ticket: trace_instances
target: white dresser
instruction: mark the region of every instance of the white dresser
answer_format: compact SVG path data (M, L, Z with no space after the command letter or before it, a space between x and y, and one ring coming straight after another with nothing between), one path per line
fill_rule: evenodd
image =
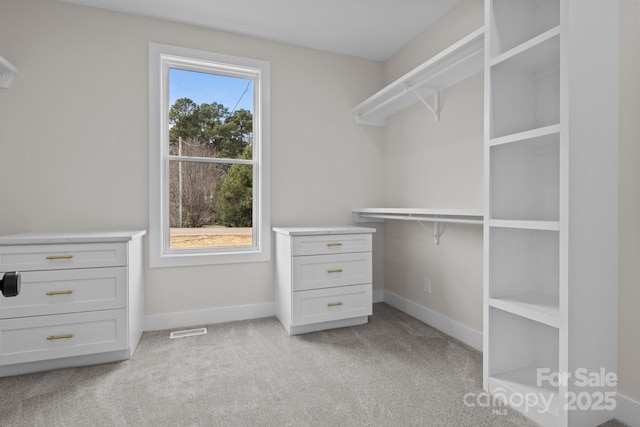
M123 232L49 233L27 233L0 237L0 279L8 272L20 272L21 288L17 296L0 296L0 376L5 376L51 369L129 359L133 353L143 332L143 284L142 237L146 231L121 231Z
M333 328L365 324L372 313L372 234L376 229L360 227L301 227L299 228L273 228L276 235L276 260L275 277L277 312L277 317L289 334L297 334Z

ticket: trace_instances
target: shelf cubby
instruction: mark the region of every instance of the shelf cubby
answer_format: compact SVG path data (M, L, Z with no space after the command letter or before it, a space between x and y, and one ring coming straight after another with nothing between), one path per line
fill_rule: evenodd
M491 12L492 30L491 57L493 58L525 42L534 38L559 25L560 21L560 11L559 0L494 0Z
M489 232L490 245L493 249L490 254L489 264L490 270L489 305L553 327L559 327L559 232L553 231L490 227Z
M507 312L550 326L558 328L560 320L559 315L559 296L537 292L532 292L523 294L506 296L498 298L490 298L489 305Z
M548 37L522 51L512 55L506 55L503 60L490 67L492 91L491 96L491 138L497 138L516 133L523 132L558 124L560 119L560 106L559 87L560 83L559 62L559 32L555 31L553 37Z
M491 219L546 221L559 221L559 172L560 168L559 141L559 132L554 132L520 140L514 139L513 142L490 146L491 170L490 180L491 210Z
M489 389L498 399L502 395L516 409L524 412L542 425L551 425L557 422L559 407L559 388L544 380L541 369L545 369L547 373L559 373L559 329L492 307L489 313L489 320L492 333L490 338L492 350L490 354L489 367L491 373L489 377ZM522 407L517 407L518 399L509 399L510 395L528 396L532 393L538 396L543 396L544 400L551 403L547 412L543 411L543 407L526 407L524 401Z

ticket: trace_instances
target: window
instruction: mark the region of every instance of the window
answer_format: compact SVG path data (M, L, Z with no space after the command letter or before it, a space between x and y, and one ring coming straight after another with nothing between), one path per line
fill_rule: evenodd
M149 211L149 241L150 267L265 261L270 259L269 172L269 63L262 61L152 43L149 47L149 184L150 188Z

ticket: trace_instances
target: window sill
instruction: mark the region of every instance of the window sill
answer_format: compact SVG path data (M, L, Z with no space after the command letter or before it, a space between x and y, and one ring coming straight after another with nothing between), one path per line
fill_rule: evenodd
M239 263L267 262L271 260L271 256L270 251L264 250L257 250L253 251L234 252L214 253L179 253L163 254L150 252L150 268L178 267L189 266L213 265Z

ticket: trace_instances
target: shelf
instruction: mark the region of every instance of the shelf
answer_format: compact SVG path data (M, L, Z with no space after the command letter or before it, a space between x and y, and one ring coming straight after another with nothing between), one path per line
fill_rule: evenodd
M356 222L382 222L380 221L371 221L372 219L377 220L391 219L436 222L479 224L483 224L483 211L478 209L432 209L410 208L360 208L352 210Z
M9 88L14 77L18 72L17 68L12 65L12 64L2 57L0 55L0 88Z
M478 224L479 225L483 224L483 211L476 209L432 209L410 208L359 208L352 211L356 223L382 222L385 220L394 220L415 221L424 227L423 222L433 222L433 231L434 243L439 244L439 240L441 235L440 223Z
M538 405L532 407L526 408L524 404L515 408L524 413L543 426L557 425L560 405L559 392L557 388L538 386L537 383L538 366L527 366L522 368L491 377L489 379L489 390L496 398L506 400L514 406L514 402L521 402L520 396L536 396ZM512 395L517 398L510 399Z
M560 6L558 0L493 0L492 11L492 27L490 57L493 58L527 41L535 38L560 24Z
M498 220L494 219L488 221L488 225L491 227L535 230L555 231L559 231L560 227L559 221L537 221L515 220Z
M516 295L489 299L489 305L498 309L542 323L552 327L559 328L560 322L558 296L540 293L528 293L530 294Z
M554 28L538 37L515 48L494 59L490 64L490 68L505 67L513 70L540 73L551 68L559 66L560 28Z
M453 85L481 72L484 64L484 27L475 31L408 73L398 79L356 106L353 110L356 123L366 125L385 126L385 118L420 101L426 104L433 112L437 121L439 116L439 108L437 96L433 108L426 103L425 99L433 95L437 95L439 91Z
M488 145L491 147L527 140L531 140L542 137L558 134L560 133L560 124L555 124L553 125L547 126L526 131L504 136L497 138L490 139Z
M557 26L538 36L525 42L518 46L492 59L489 63L490 67L507 61L518 56L529 57L528 64L538 64L535 59L544 59L554 55L559 49L560 26ZM540 67L545 68L545 64L540 64Z

